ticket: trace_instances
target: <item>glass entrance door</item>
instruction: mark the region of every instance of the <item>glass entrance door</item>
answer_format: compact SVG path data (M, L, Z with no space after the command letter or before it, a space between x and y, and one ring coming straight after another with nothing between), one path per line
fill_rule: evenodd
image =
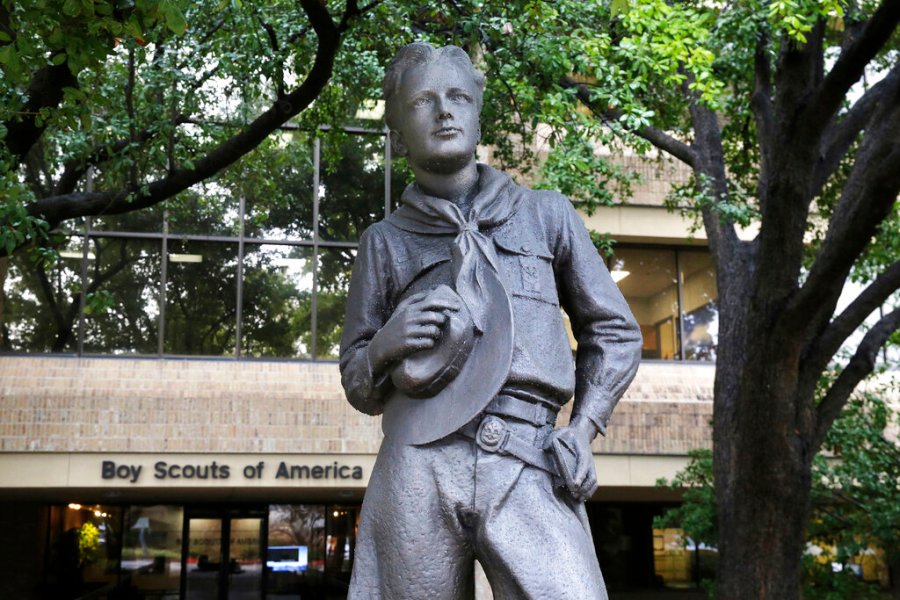
M185 550L183 554L183 587L185 600L262 600L264 518L255 516L204 516L188 516L185 527Z
M262 600L263 554L262 536L263 530L263 518L231 518L229 543L230 557L229 567L226 571L226 581L227 593L221 598L229 600Z

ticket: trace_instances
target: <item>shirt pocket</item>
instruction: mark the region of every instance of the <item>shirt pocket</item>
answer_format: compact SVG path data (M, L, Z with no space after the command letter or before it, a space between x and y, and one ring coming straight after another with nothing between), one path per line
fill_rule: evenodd
M497 249L508 291L514 296L536 300L559 307L559 302L552 262L554 257L548 250L544 241L529 231L518 230L516 231L499 231L494 235L493 240Z
M400 253L395 257L394 269L397 277L399 297L402 298L418 290L409 290L410 286L420 278L440 264L449 262L451 258L450 246L448 242L444 241L407 247L406 252Z

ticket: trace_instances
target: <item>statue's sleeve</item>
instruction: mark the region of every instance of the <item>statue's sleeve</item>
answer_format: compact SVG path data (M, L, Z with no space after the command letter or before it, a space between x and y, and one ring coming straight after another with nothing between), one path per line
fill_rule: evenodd
M342 382L348 401L358 410L367 414L376 415L383 412L384 399L391 385L386 374L374 373L370 364L368 348L370 341L390 316L390 266L386 244L376 228L369 228L362 234L352 272L348 295L340 353L340 367Z
M558 234L554 259L562 305L569 317L577 344L576 359L576 381L573 415L582 415L592 420L604 436L609 418L615 406L635 376L640 361L642 342L640 329L623 296L612 279L585 226L569 201L560 195L555 206L557 213Z

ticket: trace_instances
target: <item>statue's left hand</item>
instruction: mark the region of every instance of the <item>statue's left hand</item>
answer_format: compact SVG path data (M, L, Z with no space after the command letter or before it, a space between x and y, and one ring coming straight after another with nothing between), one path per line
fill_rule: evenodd
M591 443L598 433L596 426L586 417L575 415L569 425L560 428L552 432L548 439L546 449L553 457L555 463L559 469L563 484L576 500L583 501L592 496L598 487Z

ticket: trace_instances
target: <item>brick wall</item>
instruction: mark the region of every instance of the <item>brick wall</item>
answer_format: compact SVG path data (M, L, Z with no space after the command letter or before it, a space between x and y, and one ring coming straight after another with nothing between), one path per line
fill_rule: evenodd
M376 453L381 439L379 420L356 412L344 399L336 363L260 362L252 361L5 356L0 360L0 451L109 452ZM594 449L603 453L682 454L695 447L709 445L713 370L709 365L643 363L634 383L612 417L609 438L598 440Z

